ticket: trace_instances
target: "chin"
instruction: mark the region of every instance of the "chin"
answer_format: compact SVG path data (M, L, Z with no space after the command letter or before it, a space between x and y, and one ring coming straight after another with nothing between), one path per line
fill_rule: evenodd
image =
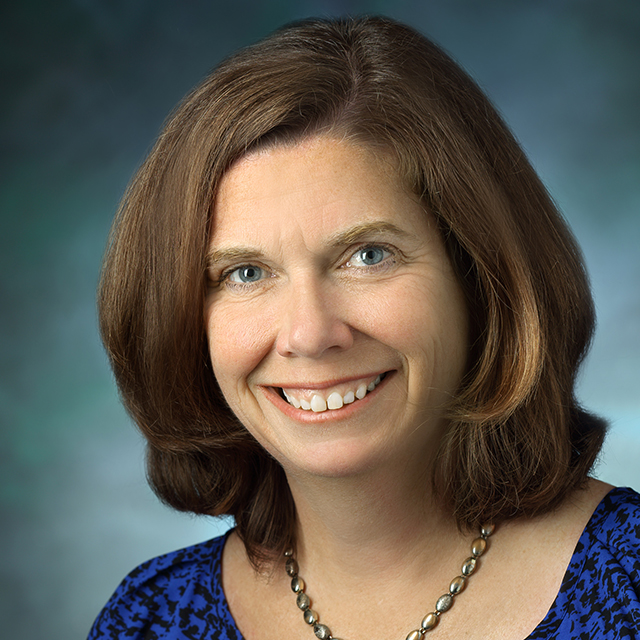
M344 479L367 475L392 464L389 447L382 443L374 443L371 436L362 438L355 437L316 443L296 452L295 456L284 457L280 454L273 454L290 478L303 477L308 477ZM406 458L400 464L405 467Z

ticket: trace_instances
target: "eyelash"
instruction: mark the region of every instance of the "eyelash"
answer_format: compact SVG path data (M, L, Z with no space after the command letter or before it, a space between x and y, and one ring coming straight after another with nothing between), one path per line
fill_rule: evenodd
M340 265L340 269L351 268L372 273L387 269L396 264L399 253L397 249L389 245L382 243L367 243L350 252L348 259ZM247 263L230 267L224 270L213 282L216 287L225 286L232 290L240 292L253 290L258 285L273 276L269 269L252 263ZM251 267L256 267L271 275L252 283L231 282L230 277L235 271ZM389 255L384 255L380 262L372 265L356 266L350 264L356 255L369 249L380 249Z
M254 289L256 285L267 278L262 278L258 281L245 283L239 282L231 282L230 279L231 274L242 269L253 267L259 269L264 272L270 273L269 270L258 265L249 263L231 267L223 271L215 281L216 286L220 286L224 285L235 291L248 291Z
M398 256L398 250L392 246L381 243L369 243L359 247L351 253L349 259L345 262L343 266L367 271L368 272L375 272L386 269L396 264ZM349 264L357 254L367 251L370 249L380 249L389 255L384 256L380 262L373 265L356 266Z

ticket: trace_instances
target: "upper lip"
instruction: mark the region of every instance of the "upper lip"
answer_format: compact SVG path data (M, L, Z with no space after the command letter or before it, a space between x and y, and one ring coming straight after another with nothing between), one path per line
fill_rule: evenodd
M372 377L380 376L391 371L390 369L382 369L371 373L367 373L340 378L333 379L329 381L321 382L309 382L297 380L290 383L286 382L282 383L263 385L275 388L310 390L319 390L329 388L354 381Z

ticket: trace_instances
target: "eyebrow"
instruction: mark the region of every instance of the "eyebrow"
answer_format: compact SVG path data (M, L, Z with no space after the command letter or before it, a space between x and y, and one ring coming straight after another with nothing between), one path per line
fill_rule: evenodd
M403 238L408 238L413 235L391 223L384 221L374 221L370 222L366 222L355 225L330 237L329 245L333 247L338 247L352 244L356 242L370 238L376 238L385 235L392 235Z
M207 268L211 268L221 263L258 259L262 257L262 253L254 248L241 246L219 249L209 252L206 257L206 264Z
M408 238L413 235L391 223L383 221L374 221L357 224L347 229L330 236L328 244L332 249L350 245L357 242L368 239L374 239L384 235L392 235L402 238ZM216 249L208 253L206 257L207 268L211 268L221 263L259 259L263 257L263 253L255 248L247 246L236 246L227 248Z

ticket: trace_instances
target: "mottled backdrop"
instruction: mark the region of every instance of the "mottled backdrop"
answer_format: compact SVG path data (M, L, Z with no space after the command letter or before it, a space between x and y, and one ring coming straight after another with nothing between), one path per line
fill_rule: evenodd
M584 403L611 419L613 427L597 474L612 482L640 486L640 213L640 3L636 0L434 0L223 2L197 0L8 0L0 8L1 87L0 142L2 153L0 172L0 374L1 482L0 637L30 640L83 638L98 611L125 572L150 556L212 536L223 524L172 513L160 505L144 484L143 445L122 410L96 334L94 296L102 252L112 215L126 182L147 151L169 109L224 55L265 35L280 24L304 16L381 12L414 25L447 48L489 92L519 137L573 227L585 251L599 311L599 332L582 378L581 395Z

